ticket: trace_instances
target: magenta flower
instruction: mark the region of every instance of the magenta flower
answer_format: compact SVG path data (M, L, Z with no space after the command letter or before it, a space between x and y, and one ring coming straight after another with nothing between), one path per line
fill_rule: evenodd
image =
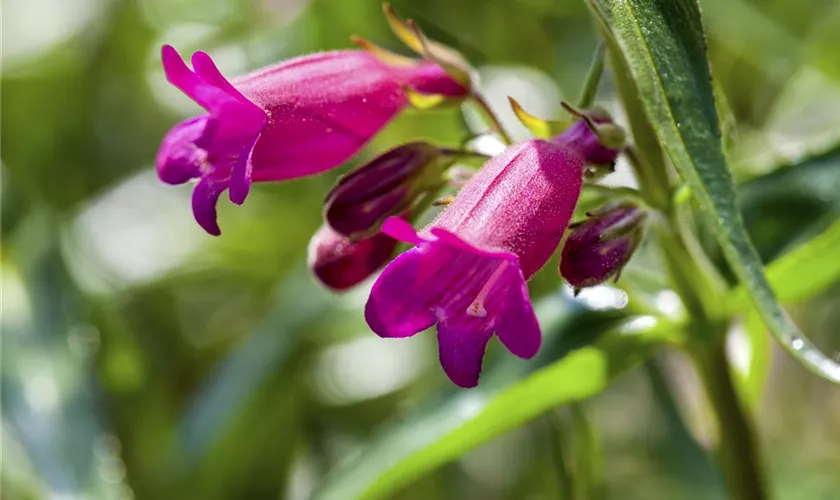
M293 59L229 81L219 71L209 56L203 52L193 53L191 71L175 49L167 45L162 48L163 65L168 80L206 110L208 114L189 119L175 126L163 140L157 156L157 172L162 181L175 185L199 178L193 194L193 212L198 223L211 235L221 234L216 219L216 203L222 192L229 188L231 202L244 203L252 181L279 181L315 174L341 164L352 156L401 110L408 104L403 86L422 92L464 97L468 91L450 77L437 65L425 62L397 65L388 64L363 51L339 51L314 54Z
M575 226L563 246L559 268L561 276L577 290L597 285L617 275L629 260L642 237L643 223L646 217L646 212L633 205L620 204L606 207L593 213L591 218Z
M356 285L381 268L391 257L398 243L394 238L382 233L377 233L372 236L353 242L324 224L315 234L310 241L308 249L308 265L320 282L327 287L336 291L346 290Z
M494 332L512 353L523 358L534 357L541 343L540 329L529 298L526 281L550 259L567 227L580 193L584 164L580 154L569 147L540 140L532 140L511 147L487 163L462 190L452 203L425 229L418 234L409 224L399 219L391 218L384 223L383 232L417 246L398 257L386 267L374 285L365 310L366 321L376 334L390 338L408 337L437 323L440 360L445 372L455 384L466 388L477 385L486 346Z

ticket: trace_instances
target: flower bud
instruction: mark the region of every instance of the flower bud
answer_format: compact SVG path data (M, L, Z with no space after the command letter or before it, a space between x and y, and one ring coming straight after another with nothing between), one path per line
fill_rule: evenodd
M352 242L347 238L331 229L328 225L324 224L315 234L310 241L308 249L308 265L320 282L332 290L341 291L349 289L362 281L375 272L390 260L398 241L383 233L377 233L370 237L358 241Z
M597 285L619 274L632 255L642 237L643 223L647 213L635 206L624 203L606 206L594 212L589 212L590 219L571 227L571 231L563 247L559 269L562 277L577 290L583 288Z
M580 151L586 163L592 165L609 165L615 162L625 143L626 135L623 129L614 123L610 115L604 110L597 108L584 111L578 111L565 104L566 110L580 118L561 134L555 137L552 141L575 146Z
M397 147L377 157L356 170L341 178L326 197L324 215L326 222L338 233L355 239L374 232L386 217L402 213L411 208L420 197L443 183L441 163L442 153L435 146L422 142L412 142Z

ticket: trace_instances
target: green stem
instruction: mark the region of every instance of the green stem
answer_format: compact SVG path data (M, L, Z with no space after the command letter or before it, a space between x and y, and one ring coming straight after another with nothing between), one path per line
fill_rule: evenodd
M688 347L714 413L719 435L718 452L726 487L734 500L762 500L767 498L760 458L753 426L736 393L725 351L726 330L728 321L721 299L726 288L718 280L701 248L696 244L693 226L680 213L680 207L674 205L670 192L669 181L664 171L658 172L643 161L634 149L628 148L626 152L638 175L640 184L650 206L658 208L660 217L656 218L654 230L675 289L685 305L691 319L693 332Z
M554 476L557 481L557 488L561 493L558 498L571 500L575 498L575 476L570 472L566 457L568 450L566 451L564 426L557 409L548 415L548 422L552 432L549 441L553 462L556 474Z
M736 393L724 347L725 336L719 335L717 341L697 346L693 353L696 368L701 378L710 403L714 411L718 432L718 449L719 459L726 486L732 497L737 500L762 500L768 498L757 441L752 424Z
M512 138L505 129L496 113L492 109L482 94L476 91L472 92L472 98L477 105L481 108L489 121L492 129L500 135L505 144L509 145L513 143Z
M475 151L451 148L439 147L439 152L444 155L454 158L463 159L468 159L489 160L493 156L482 153Z
M631 200L647 206L647 202L640 191L636 189L627 187L609 186L598 184L583 183L583 189L585 190L605 197L611 200L622 199Z
M639 183L644 189L646 197L649 205L655 208L666 212L670 202L668 192L668 182L667 178L660 178L664 173L663 171L660 176L651 166L648 162L643 161L638 152L634 146L627 146L624 151L625 157L634 169Z

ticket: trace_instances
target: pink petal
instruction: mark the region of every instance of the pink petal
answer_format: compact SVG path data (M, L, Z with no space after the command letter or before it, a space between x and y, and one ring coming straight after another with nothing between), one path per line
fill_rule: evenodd
M416 245L422 244L425 240L419 236L416 230L407 222L403 219L398 217L388 217L385 221L382 227L382 232L400 241Z
M237 98L241 101L250 104L251 102L238 91L221 73L210 56L206 53L202 51L198 51L193 54L191 61L196 74L203 80L212 85L221 89L228 94Z
M203 68L203 73L211 78L207 81L189 69L177 51L172 46L166 45L162 48L162 58L165 73L169 81L218 119L218 136L223 138L234 137L249 137L260 132L268 121L265 113L261 108L246 99L227 82L206 54L195 58Z
M415 248L404 253L391 262L380 275L373 287L365 309L365 318L372 331L381 337L392 338L409 337L432 326L435 321L435 317L428 305L428 294L434 294L436 290L423 279L422 261L424 256Z
M440 322L437 327L438 333L439 352L440 362L447 376L460 387L469 388L477 386L487 343L492 335L492 330L479 331L459 328L458 325L447 322Z
M519 357L529 359L537 353L541 344L541 331L530 300L526 283L519 268L512 266L506 270L506 278L507 284L501 304L501 310L496 327L496 333L500 340L510 352Z
M162 59L165 73L168 81L187 95L206 110L213 112L231 101L236 100L222 90L207 83L202 80L188 68L176 49L168 44L162 47Z

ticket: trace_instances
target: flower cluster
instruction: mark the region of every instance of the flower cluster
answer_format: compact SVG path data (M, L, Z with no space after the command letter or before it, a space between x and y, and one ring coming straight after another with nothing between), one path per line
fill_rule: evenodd
M561 132L511 145L504 152L490 159L461 185L452 181L451 168L459 159L480 157L477 153L440 147L426 142L409 142L388 150L341 178L326 197L323 224L309 244L309 267L323 284L336 291L349 289L385 267L373 285L364 313L372 332L387 338L409 337L436 324L441 366L454 383L465 388L477 385L486 346L494 334L515 356L530 358L538 352L542 338L525 283L554 255L567 233L588 172L595 166L613 165L623 146L624 132L603 112L595 110L574 111L575 121ZM281 181L319 173L337 167L356 155L390 120L424 95L425 102L445 103L474 100L487 107L472 86L470 68L454 50L425 39L414 23L404 22L385 9L396 34L424 58L416 60L393 54L360 39L363 50L336 51L299 57L238 78L226 79L205 52L195 52L190 69L173 47L165 46L161 54L167 79L207 111L178 124L164 137L156 159L159 179L173 185L197 179L191 206L197 223L210 234L220 235L215 206L225 189L233 203L243 204L253 181ZM560 273L575 289L596 284L618 274L639 241L644 212L630 204L610 206L573 227L562 250ZM417 231L412 225L446 190L461 187L431 223ZM412 247L391 261L399 242L408 243Z

